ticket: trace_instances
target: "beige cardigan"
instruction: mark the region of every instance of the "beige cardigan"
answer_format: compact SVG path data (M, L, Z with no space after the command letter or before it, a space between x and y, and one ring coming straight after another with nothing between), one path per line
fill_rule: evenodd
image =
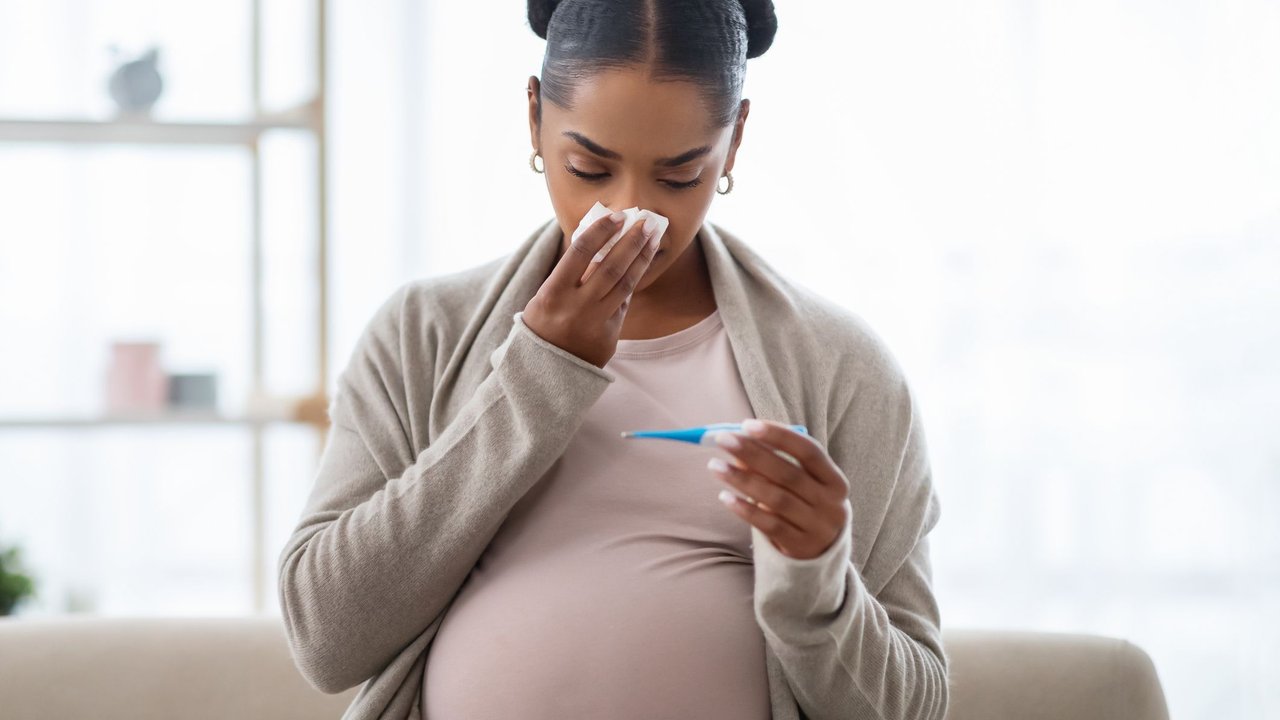
M329 411L332 423L310 497L278 560L279 597L292 656L305 679L322 692L337 693L363 682L343 720L419 718L423 670L429 645L455 594L510 510L562 453L582 422L582 415L614 380L614 375L542 339L524 324L520 313L553 268L563 235L554 218L529 236L513 253L464 271L406 282L394 291L370 319L338 381ZM917 402L889 348L861 317L782 277L746 244L723 229L704 222L696 237L706 255L713 290L755 417L805 425L850 480L852 520L833 546L818 558L800 560L784 556L753 526L755 612L764 637L772 714L777 719L943 719L949 700L948 660L942 644L939 608L932 591L928 535L940 516Z

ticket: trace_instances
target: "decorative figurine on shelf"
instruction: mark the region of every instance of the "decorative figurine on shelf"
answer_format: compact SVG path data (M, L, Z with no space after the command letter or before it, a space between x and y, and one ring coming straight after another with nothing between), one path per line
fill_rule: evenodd
M132 115L149 116L155 103L160 96L164 85L157 66L159 48L153 46L138 58L118 65L110 77L109 90L122 115ZM110 47L114 58L120 58L120 49L114 45Z

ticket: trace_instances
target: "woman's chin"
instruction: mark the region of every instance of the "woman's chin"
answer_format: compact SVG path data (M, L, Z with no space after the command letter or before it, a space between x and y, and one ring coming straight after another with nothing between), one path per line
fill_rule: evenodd
M656 278L660 276L662 271L657 267L658 263L665 259L664 249L660 249L654 256L645 272L642 274L641 279L636 288L637 291L648 287Z

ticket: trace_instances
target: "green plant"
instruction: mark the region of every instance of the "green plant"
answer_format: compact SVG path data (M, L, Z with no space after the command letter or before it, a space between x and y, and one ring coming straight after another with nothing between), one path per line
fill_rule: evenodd
M0 615L9 615L17 604L25 598L35 594L35 586L33 580L21 572L22 568L20 556L21 549L15 546L4 550L0 551Z

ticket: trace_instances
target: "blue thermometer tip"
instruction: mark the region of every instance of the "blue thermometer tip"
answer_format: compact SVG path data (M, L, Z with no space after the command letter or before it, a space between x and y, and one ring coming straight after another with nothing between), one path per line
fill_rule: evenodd
M712 444L715 433L724 432L730 432L741 431L741 423L718 423L714 424L665 430L639 431L621 431L621 438L642 438L665 439L687 442L693 444ZM803 425L796 424L787 426L798 432L807 434L807 428Z

